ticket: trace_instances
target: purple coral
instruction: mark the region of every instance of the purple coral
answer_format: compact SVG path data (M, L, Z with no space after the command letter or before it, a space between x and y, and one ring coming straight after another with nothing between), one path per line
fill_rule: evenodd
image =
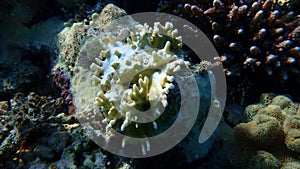
M64 99L65 103L68 105L69 113L70 114L74 114L75 112L75 107L73 103L73 95L70 89L70 80L69 76L65 74L62 70L58 69L53 69L51 74L52 74L54 80L56 85L61 89L61 95Z

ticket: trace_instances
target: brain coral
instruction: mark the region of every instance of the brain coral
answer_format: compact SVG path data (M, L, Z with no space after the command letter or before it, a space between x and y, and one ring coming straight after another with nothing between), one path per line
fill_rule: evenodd
M290 163L291 160L299 160L300 144L300 138L299 140L300 132L300 117L298 113L297 115L297 110L299 110L299 103L293 103L291 99L283 95L277 95L270 93L266 93L261 95L261 102L257 104L250 105L246 108L245 113L246 119L248 122L239 124L234 128L237 137L242 146L250 147L254 150L265 150L267 154L271 153L271 155L276 157L280 160L279 166L284 168L295 163ZM269 157L265 157L264 161L268 160ZM256 165L259 163L253 163L249 165ZM256 159L258 156L253 157Z

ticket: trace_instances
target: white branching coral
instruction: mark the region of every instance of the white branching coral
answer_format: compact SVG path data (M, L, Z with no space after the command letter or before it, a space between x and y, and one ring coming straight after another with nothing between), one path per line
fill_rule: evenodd
M111 4L104 8L101 14L93 14L90 20L84 21L85 25L83 38L78 41L75 54L72 52L73 48L68 48L68 45L62 45L60 51L67 51L61 55L56 66L70 73L71 89L74 99L74 104L76 108L76 116L86 131L87 135L103 148L120 155L131 157L142 157L154 155L158 153L153 147L158 147L159 153L164 152L171 148L184 138L195 123L195 127L191 134L191 139L186 142L190 144L198 143L196 138L199 127L203 125L212 96L213 87L214 83L209 82L211 78L208 73L198 74L189 70L190 62L183 60L182 39L170 21L163 24L157 22L150 25L138 23L120 9ZM194 158L203 157L208 151L211 146L201 147L193 153L186 151ZM64 36L75 29L65 29L61 36L68 41ZM203 114L198 120L197 113ZM200 92L202 97L200 107ZM72 56L64 55L70 53ZM208 146L212 142L207 142Z
M94 14L87 30L87 36L78 53L74 68L72 80L72 91L75 97L75 104L78 112L78 118L82 117L83 121L88 120L87 116L91 118L98 118L100 113L103 119L102 122L106 124L106 131L101 132L107 139L109 132L112 128L121 132L128 132L126 128L130 125L137 129L141 123L152 124L152 130L156 130L159 124L155 121L164 111L168 104L167 96L174 87L174 73L178 72L183 69L189 70L189 63L178 56L179 50L182 46L182 39L178 35L178 31L174 29L172 23L168 22L163 25L157 22L153 27L146 24L143 25L139 24L128 17L125 24L120 21L115 26L113 22L109 25L101 25L102 15ZM136 130L133 135L144 136L143 133L135 134Z
M91 63L90 69L93 73L92 77L94 85L98 87L99 91L95 99L96 106L100 108L105 117L104 121L108 123L108 127L112 127L119 120L123 120L120 130L123 131L133 121L143 123L153 121L153 128L157 127L155 120L163 111L167 104L167 95L170 89L174 88L173 82L174 78L172 74L178 71L183 67L187 68L189 64L170 52L172 47L170 41L162 40L164 35L167 38L174 38L177 48L181 47L181 41L180 37L176 37L177 31L172 29L172 23L166 23L164 27L159 23L155 23L153 29L147 25L136 25L137 32L131 32L130 37L123 41L119 41L110 34L106 37L101 38L101 50L99 56L95 57L95 62ZM153 47L159 47L163 41L165 43L163 49L158 49ZM136 123L137 128L139 123Z

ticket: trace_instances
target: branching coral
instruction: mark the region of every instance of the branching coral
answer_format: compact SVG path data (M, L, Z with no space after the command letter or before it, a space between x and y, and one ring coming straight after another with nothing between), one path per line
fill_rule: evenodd
M103 37L99 37L99 41L105 43L96 43L99 50L99 56L95 55L95 61L91 61L90 66L88 66L87 61L80 60L92 52L90 41L97 41L93 38L89 39L81 50L79 61L76 65L79 73L75 73L73 83L73 92L77 95L81 97L77 99L77 104L80 108L84 101L82 95L87 92L78 87L90 79L81 79L86 75L86 71L94 72L91 75L94 85L99 91L95 97L96 105L104 115L104 121L109 122L108 127L113 127L119 120L123 121L119 130L124 131L127 126L133 121L146 122L152 121L158 117L167 105L167 95L170 89L174 88L172 82L175 78L171 75L181 69L187 69L189 64L170 52L171 49L176 49L181 47L181 41L180 37L176 37L177 32L173 28L172 24L167 22L165 26L157 23L152 28L147 25L136 25L130 35L125 42L119 40L110 34ZM155 112L155 114L146 116L148 111L150 113ZM146 111L142 117L139 111ZM154 129L158 125L153 122Z
M75 23L71 28L67 28L60 33L61 55L59 62L55 67L61 67L66 71L70 71L72 78L72 91L76 97L76 104L79 112L86 108L95 105L90 102L90 98L95 97L96 105L105 116L105 120L111 128L118 121L123 120L120 130L124 131L126 126L128 126L132 120L143 122L147 119L136 118L138 111L156 112L156 117L159 116L167 105L167 95L170 89L174 88L172 73L178 71L182 68L188 68L189 64L170 52L171 50L175 51L181 47L181 39L177 35L177 31L173 29L172 23L168 23L164 26L158 23L152 28L147 25L140 25L130 19L124 28L116 28L105 25L116 18L122 16L126 13L118 8L108 5L102 12L102 14L94 14L88 25L86 21L79 23ZM93 82L93 91L100 91L95 93L83 90L85 85L89 85L91 78ZM120 37L127 37L127 39L120 39ZM67 39L73 36L72 41ZM153 122L155 129L157 123ZM69 34L74 34L70 37ZM79 46L82 46L79 51Z
M292 8L287 8L286 5L277 5L279 1L267 0L260 0L256 1L248 0L243 1L235 0L222 0L200 1L188 0L190 1L163 1L166 3L161 3L160 7L158 11L172 13L183 17L192 22L204 32L215 46L220 56L215 58L222 62L225 69L224 70L228 77L229 95L231 95L235 103L246 105L259 96L253 89L257 89L263 92L273 87L272 91L280 92L283 83L287 84L292 83L299 84L299 58L300 54L299 31L300 22L299 13ZM263 79L257 83L257 78ZM262 86L267 86L264 90Z
M209 8L195 5L185 4L183 10L191 17L195 18L195 22L199 23L198 25L214 43L218 51L222 57L226 58L223 63L228 75L242 75L248 71L243 70L243 68L254 71L263 67L269 75L279 73L283 79L287 79L289 73L299 73L299 63L298 59L299 55L299 39L295 37L295 33L299 28L299 16L292 11L287 9L286 10L274 9L274 2L270 0L254 2L252 1L228 1L214 0L212 5ZM232 68L241 67L236 71Z
M178 60L175 55L168 54L171 47L170 42L166 42L164 49L153 51L149 47L149 51L146 51L148 46L152 45L155 40L155 38L161 31L175 33L171 30L172 25L168 24L164 27L157 23L153 28L154 32L150 32L152 29L147 30L147 25L139 28L141 33L133 35L126 41L131 41L130 43L122 45L122 48L114 47L116 48L107 53L107 51L100 53L100 57L97 59L99 66L92 62L91 69L95 71L94 78L97 85L99 82L99 88L103 90L96 98L97 105L100 107L105 107L108 102L112 108L107 111L103 109L103 113L104 113L111 126L117 119L111 120L110 114L116 114L111 112L116 111L122 116L118 118L126 117L121 127L121 131L124 131L125 127L135 118L137 118L137 114L136 110L146 110L150 107L149 112L155 112L159 116L162 112L162 108L167 106L167 101L166 99L170 89L174 88L172 83L173 79L172 73L180 70L183 65L185 68L189 65L182 60ZM129 84L130 82L134 84L131 89L127 89L123 84ZM118 97L124 95L123 99L118 101ZM104 62L100 61L99 58L105 58ZM154 40L151 42L144 41L147 39ZM99 72L104 72L104 74L99 76ZM112 66L111 70L104 69ZM147 34L153 34L149 38ZM132 75L138 75L138 77L132 77ZM108 44L113 46L115 44ZM118 44L119 47L122 44Z

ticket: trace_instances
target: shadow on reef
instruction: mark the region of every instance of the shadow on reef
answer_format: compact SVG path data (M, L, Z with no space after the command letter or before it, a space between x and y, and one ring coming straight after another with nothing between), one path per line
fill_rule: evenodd
M17 47L13 49L20 51L21 56L19 61L9 64L4 63L0 64L0 66L3 70L0 74L0 76L3 81L2 85L2 89L0 93L0 97L4 100L8 100L14 96L15 92L22 92L25 94L29 94L29 92L35 92L44 95L48 95L59 96L59 94L56 90L54 83L51 83L52 79L49 75L51 71L51 68L55 59L56 55L53 49L48 46L43 45L39 48L34 47L36 46L31 46L27 49Z

